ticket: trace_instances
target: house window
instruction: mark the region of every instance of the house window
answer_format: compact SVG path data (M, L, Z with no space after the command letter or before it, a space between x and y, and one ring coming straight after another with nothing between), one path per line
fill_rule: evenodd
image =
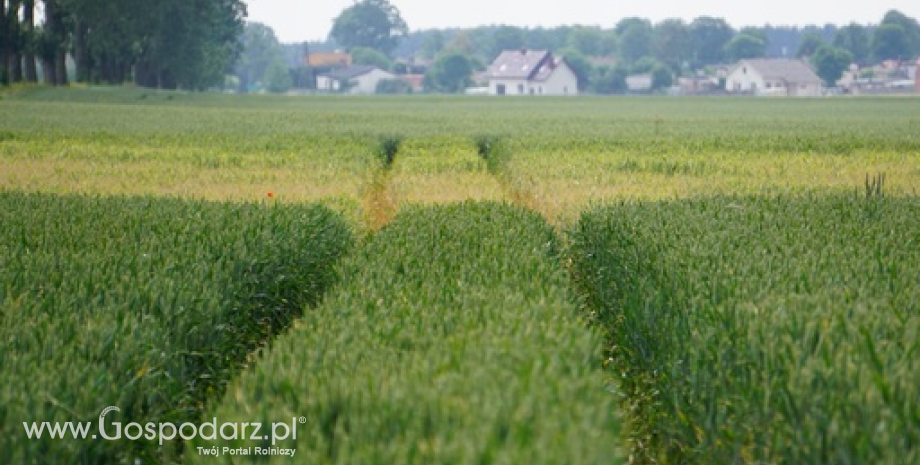
M518 84L518 94L523 95L525 92L524 88L524 84Z
M742 73L745 74L747 74L747 68L745 67L742 68Z
M505 95L506 93L506 88L505 84L498 84L496 87L496 94L499 95Z
M535 95L536 91L536 89L532 88L530 88L529 91L530 91L530 95Z

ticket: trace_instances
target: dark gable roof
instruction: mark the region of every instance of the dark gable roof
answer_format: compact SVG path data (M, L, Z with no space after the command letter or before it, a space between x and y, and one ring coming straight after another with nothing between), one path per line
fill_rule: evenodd
M525 80L534 79L537 74L548 74L545 65L549 63L554 69L555 65L550 52L545 50L524 50L512 50L502 52L495 60L489 68L489 77L499 79L520 79Z
M803 84L814 83L821 84L823 82L805 62L799 60L783 59L748 59L741 62L739 66L747 65L753 68L766 79L774 79L781 80L788 83Z
M530 78L534 81L541 82L546 81L558 67L564 64L564 58L554 58L550 57L543 65L539 67L538 72Z
M327 77L338 80L350 80L368 73L377 68L374 66L360 66L356 65L331 71L331 72L325 74Z

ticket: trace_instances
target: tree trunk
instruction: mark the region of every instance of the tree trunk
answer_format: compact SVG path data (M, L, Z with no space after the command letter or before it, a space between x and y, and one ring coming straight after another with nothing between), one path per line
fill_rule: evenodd
M54 50L50 57L43 57L43 61L50 61L46 67L43 63L43 71L53 70L50 81L51 85L61 86L67 85L68 81L66 71L66 59L65 38L66 33L62 19L62 15L57 0L45 0L45 9L46 21L45 25L54 42Z
M26 34L26 39L30 42L26 44L24 55L24 63L25 81L32 83L36 83L37 79L36 60L33 43L34 39L34 14L35 0L25 0L23 3L24 8L23 21L24 31Z
M65 86L69 84L66 67L66 50L61 46L57 51L55 57L55 72L56 76L55 83L59 86Z
M55 0L44 0L45 8L45 29L44 34L48 35L43 39L54 43L53 44L47 43L42 47L41 58L41 65L43 73L43 80L46 85L55 86L58 82L56 59L56 50L61 47L58 43L60 37L59 32L60 27L58 24L60 19L57 9L57 4Z
M76 63L76 81L85 83L89 82L91 74L91 65L86 45L86 39L87 29L83 21L78 20L75 25L74 44L74 59Z
M22 56L18 50L14 50L9 56L9 78L11 83L18 83L23 81Z
M7 5L5 0L0 0L0 85L5 85L9 84L9 57L11 50L9 36L9 23L6 15Z
M9 0L6 14L7 28L7 43L9 44L8 59L8 65L9 81L12 83L17 83L22 81L22 57L21 55L23 42L21 37L19 20L20 0Z
M50 59L46 57L42 57L40 60L41 70L42 68L43 84L50 86L54 86L56 81L55 70L54 62L53 57Z

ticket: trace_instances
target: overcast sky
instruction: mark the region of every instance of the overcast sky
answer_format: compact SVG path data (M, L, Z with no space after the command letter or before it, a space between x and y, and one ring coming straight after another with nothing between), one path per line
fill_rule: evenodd
M624 17L637 16L656 21L676 17L689 21L698 16L712 16L724 18L736 28L751 25L797 25L833 23L843 25L854 21L861 24L878 23L888 10L895 9L915 18L920 18L920 0L845 0L834 4L796 0L750 1L728 0L644 0L624 2L588 0L517 2L489 0L440 1L424 0L390 0L400 11L411 30L502 24L521 26L553 26L571 24L597 25L610 27ZM245 0L248 6L249 20L265 23L272 27L282 42L297 42L323 39L328 35L334 18L344 9L353 4L354 0Z

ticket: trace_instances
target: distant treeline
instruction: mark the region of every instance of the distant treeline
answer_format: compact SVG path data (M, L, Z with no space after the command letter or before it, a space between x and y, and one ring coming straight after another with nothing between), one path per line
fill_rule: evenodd
M885 15L877 25L862 25L854 23L843 25L773 26L734 28L721 18L703 16L689 22L678 19L668 19L657 23L641 18L625 18L610 28L586 26L562 26L554 28L523 28L505 25L479 27L467 29L437 29L412 32L400 42L394 53L395 58L406 59L417 58L428 60L447 49L463 51L481 63L490 63L501 50L524 48L575 51L587 57L612 58L630 65L643 59L651 58L669 65L677 72L684 69L731 62L743 58L795 58L809 55L819 42L848 50L859 64L892 59L908 60L920 54L920 28L916 19L893 9ZM330 51L340 47L332 40L306 43L311 52Z

